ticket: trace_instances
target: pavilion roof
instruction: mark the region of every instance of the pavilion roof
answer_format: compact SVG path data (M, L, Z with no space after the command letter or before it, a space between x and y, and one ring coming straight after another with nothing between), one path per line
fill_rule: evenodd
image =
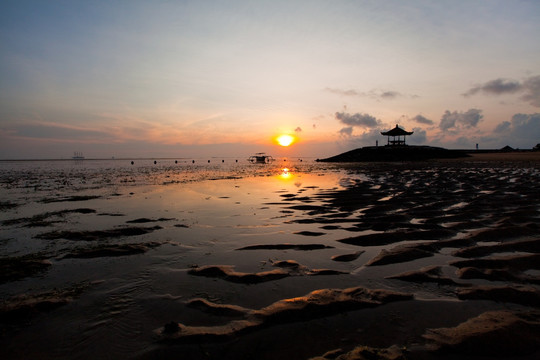
M406 131L401 128L397 127L399 126L397 124L396 127L390 130L385 132L381 132L382 135L389 136L394 136L409 135L413 134L412 130L411 132Z

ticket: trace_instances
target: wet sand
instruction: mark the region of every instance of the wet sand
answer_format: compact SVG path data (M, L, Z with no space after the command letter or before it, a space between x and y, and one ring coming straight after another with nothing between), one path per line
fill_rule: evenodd
M153 166L58 170L2 169L0 177L3 200L0 208L1 296L0 346L5 358L66 358L307 359L474 359L478 358L535 359L540 355L540 165L539 153L478 154L469 158L410 163L346 164L317 164L310 162L281 162L269 166L237 165L227 167Z

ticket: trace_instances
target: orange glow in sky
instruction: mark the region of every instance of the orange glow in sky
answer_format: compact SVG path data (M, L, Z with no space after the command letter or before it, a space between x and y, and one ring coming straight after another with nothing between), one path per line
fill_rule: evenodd
M295 141L295 137L291 135L284 134L277 137L276 140L279 145L286 147L290 145Z

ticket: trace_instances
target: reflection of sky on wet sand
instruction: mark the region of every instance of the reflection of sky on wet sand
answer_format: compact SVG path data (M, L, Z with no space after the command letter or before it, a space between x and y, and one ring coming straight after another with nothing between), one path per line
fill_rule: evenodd
M249 227L253 229L282 225L284 215L281 211L286 204L284 194L294 195L301 192L303 197L308 197L321 188L333 188L338 180L336 174L323 176L302 173L296 174L289 170L278 170L270 176L249 177L238 179L213 180L182 184L174 184L166 186L153 188L149 193L144 192L141 196L134 195L120 201L126 203L124 208L128 207L134 212L141 216L149 212L159 214L159 216L174 217L191 227L200 229ZM118 199L114 201L118 204Z

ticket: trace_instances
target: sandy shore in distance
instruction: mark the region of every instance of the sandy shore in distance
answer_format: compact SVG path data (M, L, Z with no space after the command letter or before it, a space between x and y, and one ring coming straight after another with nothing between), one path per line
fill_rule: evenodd
M468 158L414 163L389 163L310 166L302 178L302 168L289 165L289 173L300 175L290 180L261 176L252 181L244 175L226 175L222 179L190 184L169 184L173 173L163 171L163 184L144 188L125 185L133 176L117 175L117 182L75 192L59 189L31 192L40 211L26 213L23 197L3 203L2 216L4 255L1 260L0 290L2 294L0 344L10 359L39 355L44 358L90 357L94 355L144 359L164 358L215 359L470 359L482 358L535 359L540 353L540 186L540 152L477 153ZM18 236L27 236L36 250L24 248L25 254L14 247ZM3 186L16 190L25 189L11 177L3 177ZM54 326L55 332L42 332Z
M540 151L524 151L522 152L492 152L481 153L483 152L476 153L472 152L468 154L472 157L469 158L455 159L451 161L469 161L473 160L478 161L489 161L520 162L540 162Z

